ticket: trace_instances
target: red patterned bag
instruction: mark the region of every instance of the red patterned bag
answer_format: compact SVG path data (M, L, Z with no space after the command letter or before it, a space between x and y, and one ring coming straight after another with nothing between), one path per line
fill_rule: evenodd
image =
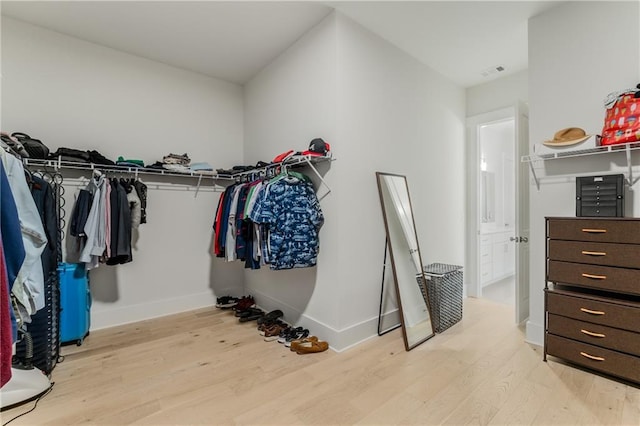
M639 142L640 140L640 90L632 89L620 92L610 93L605 101L606 111L604 126L602 132L600 145L610 145ZM637 88L640 89L640 83Z

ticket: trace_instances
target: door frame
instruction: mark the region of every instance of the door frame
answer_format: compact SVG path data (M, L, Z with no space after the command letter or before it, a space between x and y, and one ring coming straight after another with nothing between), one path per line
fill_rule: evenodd
M482 287L480 281L480 264L479 260L480 246L480 223L478 199L480 192L480 183L478 177L480 173L480 156L478 128L482 124L502 121L508 119L515 119L514 145L518 145L522 130L519 125L519 118L522 102L517 102L512 106L472 116L466 118L466 186L467 190L466 215L466 236L465 264L466 268L465 289L465 295L472 297L482 297ZM517 293L526 289L520 287L521 282L528 282L529 277L520 277L516 261L516 302L515 310L517 315L523 311L529 312L528 306L521 309L519 305L520 301ZM517 176L522 167L517 146L514 146L514 160ZM516 186L516 218L519 214L518 210L523 204L519 198L526 195L528 205L528 194L522 194ZM518 259L519 248L516 244L516 259ZM516 226L515 232L517 236L519 231ZM515 322L519 322L517 316Z

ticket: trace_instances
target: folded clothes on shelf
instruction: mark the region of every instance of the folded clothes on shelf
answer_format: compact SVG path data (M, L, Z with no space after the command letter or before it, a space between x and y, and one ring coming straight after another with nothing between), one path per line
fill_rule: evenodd
M189 166L189 165L191 161L187 153L180 155L171 153L163 157L163 163L166 164L176 164L184 166Z
M137 167L145 167L145 164L143 160L133 159L125 159L124 157L120 156L119 156L117 160L116 164L120 166Z

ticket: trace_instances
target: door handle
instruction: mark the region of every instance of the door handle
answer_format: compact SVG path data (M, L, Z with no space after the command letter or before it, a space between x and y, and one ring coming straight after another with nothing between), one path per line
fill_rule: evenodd
M515 237L510 237L510 241L513 241L517 243L520 242L526 243L528 242L528 238L526 237L521 237L517 236Z

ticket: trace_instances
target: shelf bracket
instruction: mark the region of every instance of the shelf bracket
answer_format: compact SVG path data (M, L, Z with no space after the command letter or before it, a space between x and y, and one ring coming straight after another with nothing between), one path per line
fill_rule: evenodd
M537 176L533 165L533 161L529 161L529 165L538 191L540 190L540 185L539 180Z
M317 199L320 201L323 199L332 191L324 179L317 170L314 165L310 160L309 157L305 156L304 159L313 172L314 172L319 179L322 185L324 185L327 190L327 192Z
M628 169L628 173L627 182L630 187L634 185L636 183L637 179L634 182L632 168L630 144L626 144L625 150L626 152L626 158Z
M203 174L199 174L198 180L195 193L194 196L194 198L197 198L198 193L201 185L202 175Z

